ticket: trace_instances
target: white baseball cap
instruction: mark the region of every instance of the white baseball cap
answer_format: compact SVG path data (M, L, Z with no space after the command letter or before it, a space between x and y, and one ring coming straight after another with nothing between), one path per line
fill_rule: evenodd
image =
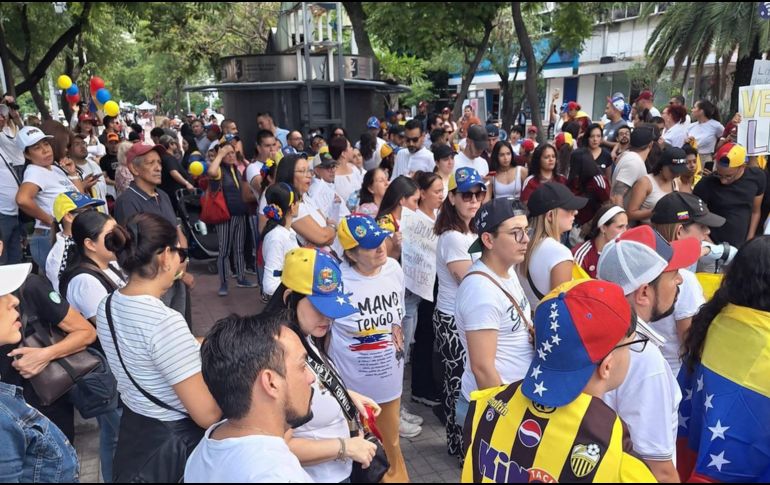
M53 139L54 137L50 135L46 135L43 131L36 127L32 126L26 126L20 130L17 136L17 142L22 151L29 147L34 145L44 139Z
M32 267L32 263L23 263L25 264L5 265L0 265L0 296L5 296L19 289L26 280L31 271Z

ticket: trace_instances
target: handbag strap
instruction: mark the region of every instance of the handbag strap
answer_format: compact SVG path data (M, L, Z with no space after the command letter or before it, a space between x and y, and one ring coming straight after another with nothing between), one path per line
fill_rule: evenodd
M147 399L154 404L164 409L182 414L187 418L191 418L189 414L179 410L163 402L142 388L133 378L127 368L124 362L120 351L112 317L111 304L114 293L113 293L108 296L105 307L106 315L111 334L116 352L123 369L129 379L138 391Z
M496 281L493 277L488 274L484 272L478 271L467 273L464 279L470 276L475 275L483 276L493 283L496 287L500 289L511 302L527 326L529 332L534 332L534 327L529 318L528 319L518 303L515 298Z
M312 368L318 379L333 395L338 402L349 423L355 425L355 436L357 436L357 431L360 426L359 419L359 413L354 404L348 392L334 368L326 359L318 355L310 345L302 338L307 354L307 363ZM353 436L353 429L351 429L351 436Z
M19 187L22 183L16 171L15 170L6 159L2 154L2 152L0 149L0 158L2 158L6 166L11 173L16 182Z
M527 271L527 280L534 294L538 299L538 300L542 300L543 299L545 295L538 290L533 280L529 271Z

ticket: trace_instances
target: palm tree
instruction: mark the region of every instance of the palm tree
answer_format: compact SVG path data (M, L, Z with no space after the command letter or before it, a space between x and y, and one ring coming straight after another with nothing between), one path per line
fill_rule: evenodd
M661 21L652 34L645 48L650 66L659 77L670 59L674 60L673 80L685 66L684 77L686 83L690 69L694 64L696 81L702 76L706 59L712 51L716 56L714 97L718 100L724 96L727 76L727 64L737 51L737 63L731 95L731 114L737 111L739 87L749 85L752 72L753 60L761 58L763 52L770 52L770 22L760 19L758 13L759 2L671 2L663 15ZM650 14L655 4L647 4L642 14ZM700 96L699 83L696 82L696 98Z

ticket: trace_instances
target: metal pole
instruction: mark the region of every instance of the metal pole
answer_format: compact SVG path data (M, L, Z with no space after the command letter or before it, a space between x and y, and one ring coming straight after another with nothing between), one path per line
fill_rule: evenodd
M343 51L344 46L343 42L342 25L343 21L342 14L343 11L341 2L336 2L337 32L338 64L338 79L340 95L341 117L343 127L346 126L346 111L345 88L345 71Z
M312 98L312 89L313 77L309 50L312 40L307 37L311 30L308 15L307 2L302 2L303 26L303 45L306 73L305 79L307 92L308 129L313 128Z

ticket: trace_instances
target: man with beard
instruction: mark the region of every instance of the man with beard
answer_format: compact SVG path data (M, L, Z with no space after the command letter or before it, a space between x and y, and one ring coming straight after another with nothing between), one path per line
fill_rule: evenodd
M398 176L403 175L412 176L416 171L431 172L435 169L435 163L432 153L424 147L424 134L421 122L417 120L410 120L405 126L404 132L407 150L401 150L396 157L393 172L391 175L391 180L395 180Z
M311 385L315 378L306 363L307 354L297 335L288 326L292 319L288 314L281 314L270 318L233 316L218 322L203 344L201 350L201 361L203 378L222 412L223 421L212 426L207 432L188 460L184 478L187 483L268 483L291 482L309 483L313 480L302 468L296 456L292 454L284 439L287 431L309 422L312 418L311 403L313 392Z
M678 271L694 264L700 256L700 244L695 238L687 238L670 243L648 226L641 226L628 231L604 247L598 263L597 278L615 283L622 287L629 303L638 316L637 335L650 340L640 352L632 352L628 374L622 386L604 395L603 399L628 426L635 451L644 460L659 482L678 482L679 478L673 460L678 426L687 424L678 422L678 408L682 396L675 378L660 349L666 342L647 322L658 321L673 313L682 278Z

